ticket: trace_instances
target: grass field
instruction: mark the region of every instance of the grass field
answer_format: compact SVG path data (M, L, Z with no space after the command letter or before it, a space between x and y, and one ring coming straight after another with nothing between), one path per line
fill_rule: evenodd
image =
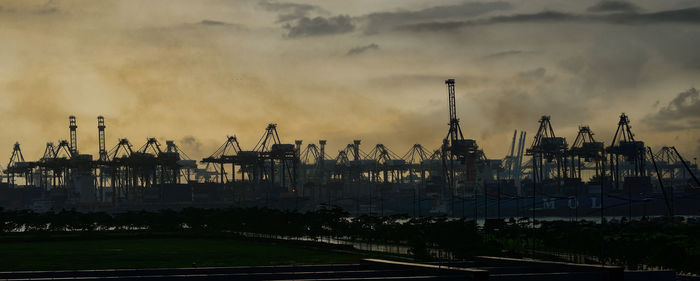
M249 266L295 264L355 263L365 256L360 254L332 251L285 242L263 242L216 238L109 238L111 239L54 241L0 241L0 271L38 270L89 269L137 268L191 267L195 262L197 267L232 266Z

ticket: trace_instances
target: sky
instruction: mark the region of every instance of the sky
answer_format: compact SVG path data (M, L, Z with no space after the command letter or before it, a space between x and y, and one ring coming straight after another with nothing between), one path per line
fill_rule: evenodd
M690 161L700 153L700 1L568 1L546 0L464 1L365 0L345 1L202 0L94 1L0 0L0 166L5 167L15 141L20 143L27 162L41 158L46 142L69 138L68 115L77 116L79 152L97 155L97 115L105 116L108 150L115 146L119 138L128 138L137 149L150 137L175 141L192 160L212 154L228 135L236 135L244 149L253 149L268 123L276 123L283 143L302 139L305 145L328 139L327 154L332 157L354 139L361 139L364 152L380 142L401 156L416 142L433 151L447 134L449 117L445 79L456 78L457 115L466 138L475 139L488 158L501 158L508 153L514 130L527 131L529 147L542 115L549 115L556 134L573 143L579 125L589 125L598 141L611 142L621 113L628 114L635 137L654 148L675 145Z

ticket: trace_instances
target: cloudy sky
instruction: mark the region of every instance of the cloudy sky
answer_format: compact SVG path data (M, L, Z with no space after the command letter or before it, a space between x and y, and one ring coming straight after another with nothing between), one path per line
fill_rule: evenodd
M6 165L14 142L20 142L27 160L39 159L46 142L68 138L68 115L78 118L78 142L81 153L97 154L96 116L104 114L107 125L107 147L111 148L124 136L138 147L149 137L175 140L192 159L209 155L230 135L236 134L245 150L253 148L268 123L276 123L283 142L328 140L328 154L335 158L338 149L355 139L362 139L364 151L381 142L401 156L415 143L436 149L447 131L448 116L445 78L456 78L457 112L466 136L477 140L489 158L501 158L506 154L514 129L528 131L528 146L536 130L540 115L550 115L555 132L572 143L579 125L590 125L599 140L610 143L621 111L629 115L636 138L654 147L674 145L689 158L700 156L700 27L700 1L568 1L546 0L467 1L361 0L347 1L257 0L41 1L27 0L1 0L0 11L0 165Z

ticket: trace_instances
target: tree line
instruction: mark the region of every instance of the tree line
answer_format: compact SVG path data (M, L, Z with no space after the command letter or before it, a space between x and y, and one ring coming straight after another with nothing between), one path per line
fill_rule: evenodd
M351 241L408 246L415 259L430 259L429 249L440 249L448 252L458 259L468 259L476 255L493 255L522 256L543 252L566 253L590 256L609 264L617 264L631 266L650 265L698 273L700 268L700 224L683 222L672 223L662 220L652 221L648 220L598 224L594 222L538 221L534 230L529 219L488 220L482 225L478 225L472 220L442 217L430 217L412 218L404 215L351 217L348 213L336 206L303 213L294 211L253 207L216 209L185 208L180 210L134 211L120 213L90 212L86 213L73 210L65 210L57 212L38 213L28 210L0 210L0 233L117 232L232 234L236 235L247 233L273 238L337 239Z

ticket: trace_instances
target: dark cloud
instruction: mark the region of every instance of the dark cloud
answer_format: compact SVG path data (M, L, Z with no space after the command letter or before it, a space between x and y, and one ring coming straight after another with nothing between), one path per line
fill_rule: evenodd
M221 21L205 19L198 23L201 25L210 26L212 26L233 27L237 29L243 30L247 30L246 26L240 24L234 23L225 22Z
M215 28L222 28L235 30L240 31L247 31L248 29L245 25L220 21L207 19L205 19L195 24L197 25Z
M347 55L357 55L365 52L371 50L378 50L380 46L374 43L373 43L368 45L355 47L350 49L347 53Z
M24 13L41 15L44 14L52 14L60 12L59 7L56 1L50 0L44 2L36 1L21 1L6 3L6 2L2 4L10 4L7 6L0 6L0 12L17 13Z
M50 0L45 3L38 9L37 8L36 13L43 14L49 14L58 12L58 8L56 4L53 0Z
M631 3L625 1L603 0L592 6L587 9L587 11L592 12L627 12L631 13L640 11L639 7Z
M355 30L355 26L349 16L345 15L339 15L332 17L318 17L312 18L304 17L299 19L293 24L287 24L283 27L288 30L287 37L292 38L312 36L317 36L339 34L351 32Z
M499 16L493 17L486 21L488 23L500 23L517 22L519 23L536 22L567 21L572 20L582 19L582 17L578 15L561 12L553 11L543 11L538 13L532 14L519 14L503 16Z
M306 4L301 4L286 2L275 2L264 0L259 3L263 8L269 11L277 12L279 13L278 17L277 22L285 22L297 20L308 16L310 12L326 13L326 11L317 6Z
M543 11L538 13L528 14L518 14L492 17L487 19L462 21L438 21L428 22L398 26L397 30L417 32L434 31L449 31L469 26L498 24L503 23L541 23L564 22L583 22L621 24L642 24L665 23L690 23L695 24L700 23L700 8L689 8L685 9L673 10L650 13L619 13L603 15L585 15L553 11Z
M544 78L546 73L546 69L542 67L540 67L535 69L527 71L520 72L518 76L521 78L530 79L539 79Z
M502 51L488 54L480 56L475 58L474 61L480 63L489 63L501 60L513 59L517 59L532 58L534 55L543 53L540 51L535 51L513 50L505 50L507 51Z
M688 8L684 9L663 11L643 14L619 14L611 15L607 18L610 22L634 24L657 23L700 23L700 8Z
M193 136L186 136L179 140L179 147L185 154L192 157L200 158L203 154L204 156L203 145L198 139Z
M568 21L580 20L583 16L555 11L542 11L542 12L531 14L519 14L504 16L497 16L482 20L466 21L438 21L407 25L397 27L398 30L419 32L426 31L448 31L468 26L479 25L484 25L502 23L520 23L543 22Z
M523 51L519 50L508 50L510 51L505 51L493 53L482 57L481 59L496 59L505 57L509 56L518 55L523 53Z
M664 107L660 108L658 112L647 116L645 120L653 127L660 130L664 130L668 131L673 130L700 129L700 93L694 88L680 93Z
M507 2L467 2L457 5L437 6L415 11L380 12L367 15L368 23L366 29L366 33L374 33L384 29L391 29L396 26L415 23L422 21L441 20L458 18L473 17L485 14L493 11L504 10L508 10L512 9L512 5Z
M225 25L226 23L220 21L210 20L203 20L199 23L205 25Z
M395 29L402 31L422 32L431 31L450 31L474 24L473 22L457 21L450 21L448 22L430 22L426 23L414 24L399 26Z
M264 0L258 3L266 10L278 13L277 23L285 23L282 27L288 30L286 37L289 38L326 35L345 33L355 30L355 26L349 16L341 15L331 17L321 16L310 16L311 13L326 15L328 12L316 5L292 3L290 2L276 2Z

